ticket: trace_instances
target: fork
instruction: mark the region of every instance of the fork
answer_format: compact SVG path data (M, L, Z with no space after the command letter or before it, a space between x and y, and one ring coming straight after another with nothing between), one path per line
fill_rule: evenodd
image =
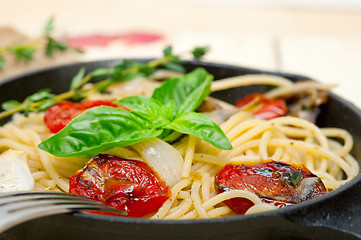
M27 221L33 219L45 216L63 213L78 212L85 210L91 210L125 215L126 213L109 206L107 206L100 202L89 198L73 194L58 192L35 191L33 192L18 192L0 193L0 233L16 225Z

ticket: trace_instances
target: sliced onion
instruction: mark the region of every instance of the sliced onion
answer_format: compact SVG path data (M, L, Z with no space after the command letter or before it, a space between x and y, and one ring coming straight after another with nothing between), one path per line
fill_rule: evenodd
M27 153L10 149L0 155L0 192L27 191L34 189L34 179L29 168L27 164L28 158Z
M181 175L183 163L183 159L179 152L172 146L164 141L157 138L152 139L135 144L132 146L144 159L149 166L160 175L161 178L171 187L181 180Z

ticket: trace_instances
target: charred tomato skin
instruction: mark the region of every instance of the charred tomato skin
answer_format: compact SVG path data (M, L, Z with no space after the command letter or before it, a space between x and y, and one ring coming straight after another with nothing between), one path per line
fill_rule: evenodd
M215 176L215 187L218 193L230 190L245 190L254 193L260 197L264 203L268 203L280 208L295 204L326 194L327 190L320 179L303 166L296 166L280 162L272 161L253 165L227 165ZM225 201L226 205L230 207L236 214L244 214L250 207L254 205L250 200L243 198L234 198Z
M74 118L82 113L86 110L94 107L101 106L122 107L112 102L107 100L98 100L96 101L87 101L79 103L76 103L68 101L63 101L59 103L55 104L45 111L44 121L49 130L53 133L57 133L62 129Z
M149 167L146 163L136 160L130 160L124 159L110 155L98 155L90 160L84 168L76 172L71 178L69 182L70 189L69 192L75 194L85 196L102 202L117 209L127 212L129 217L141 217L157 211L170 196L171 192L166 183L160 178L158 174Z

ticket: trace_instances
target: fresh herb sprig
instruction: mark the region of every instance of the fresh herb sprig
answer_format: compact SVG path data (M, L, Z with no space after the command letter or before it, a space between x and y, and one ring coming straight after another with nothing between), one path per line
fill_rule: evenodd
M8 53L14 55L17 60L21 61L30 62L33 58L35 52L44 47L41 38L36 40L28 41L20 43L13 44L6 46L0 47L0 70L6 67L6 63L4 55ZM51 18L46 24L44 31L44 36L46 41L45 46L45 55L48 57L52 57L56 51L64 51L70 48L65 43L58 41L53 37L51 35L54 28L53 26L54 22L54 18ZM78 48L74 50L79 51Z
M19 61L23 61L28 62L33 59L33 56L36 50L36 47L40 44L36 42L38 41L31 41L33 42L29 42L22 44L15 44L7 46L1 47L0 48L0 70L6 67L6 61L4 55L7 53L14 55L17 60Z
M173 130L179 133L187 134L195 136L221 149L230 150L232 146L229 140L217 124L216 124L208 117L200 113L194 112L209 94L213 76L211 75L202 68L198 68L182 77L177 77L165 82L158 88L153 93L152 97L140 96L128 97L115 102L131 110L129 111L111 107L102 106L89 109L79 116L74 119L63 129L55 135L44 141L38 147L56 156L71 157L91 157L115 147L131 145L151 138L163 136L163 133L169 130Z
M68 47L65 43L55 40L51 35L52 32L54 28L53 26L54 22L54 18L51 18L47 23L44 30L45 34L45 37L47 41L46 46L46 52L45 50L46 56L50 57L53 56L54 52L59 51L64 51L68 49Z
M210 50L209 46L206 46L202 47L197 47L192 50L192 55L193 53L194 58L199 60L200 59L208 52L210 51Z
M144 63L137 62L128 60L124 60L122 63L111 68L99 68L85 75L85 69L81 68L79 72L74 76L71 82L70 90L58 95L51 94L48 90L46 95L43 89L26 98L22 103L15 100L11 100L3 103L2 108L6 111L0 112L0 119L7 117L17 112L25 112L26 116L30 112L42 112L55 103L68 99L79 100L96 91L100 92L104 92L108 86L116 82L129 81L141 76L149 76L155 72L158 67L163 67L184 72L183 66L181 64L180 55L175 55L172 50L172 47L167 47L163 52L163 57ZM90 88L81 88L85 84L94 79L98 79L101 78L106 78L96 83Z

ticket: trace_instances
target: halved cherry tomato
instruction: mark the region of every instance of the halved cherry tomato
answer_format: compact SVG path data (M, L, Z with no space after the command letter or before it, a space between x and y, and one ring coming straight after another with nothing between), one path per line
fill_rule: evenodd
M295 166L280 162L273 161L252 165L227 165L215 176L215 184L216 188L219 193L229 190L246 190L256 194L266 203L272 204L280 208L298 203L326 194L327 190L320 178L313 174L303 166ZM243 198L235 198L224 201L236 214L244 214L250 207L254 205L250 200Z
M262 94L258 93L254 93L248 95L241 99L236 102L235 105L236 106L240 108L244 106L252 101L257 98L259 99L260 103L260 105L258 109L254 112L252 113L256 116L255 117L267 120L278 117L286 115L287 111L287 107L286 103L284 99L271 99L265 98Z
M86 196L102 202L117 209L127 212L130 217L141 217L157 211L170 196L171 192L167 185L146 163L135 160L128 160L109 155L98 155L90 160L84 168L76 172L71 178L69 183L70 187L70 193Z
M63 101L57 104L54 104L53 106L46 110L44 119L45 123L49 130L53 133L57 133L62 129L74 118L79 115L87 109L103 105L107 106L116 107L121 107L121 106L113 103L113 102L105 100L98 100L96 101L87 101L79 103L75 103L67 101Z

